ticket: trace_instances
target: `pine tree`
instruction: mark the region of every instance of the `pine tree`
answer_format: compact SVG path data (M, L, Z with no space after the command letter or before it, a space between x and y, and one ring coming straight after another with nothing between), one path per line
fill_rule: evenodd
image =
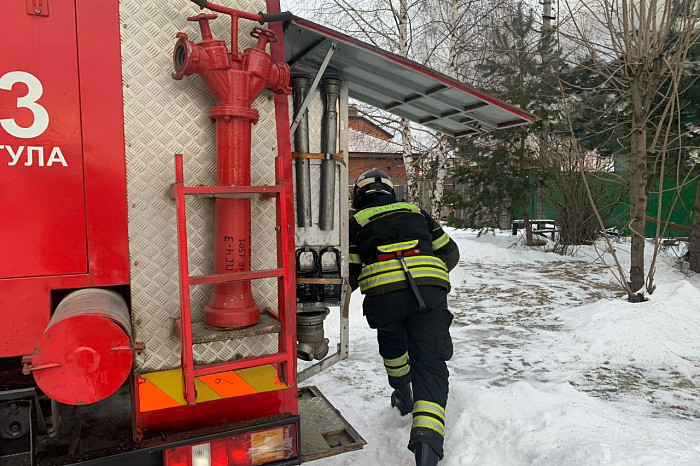
M542 54L543 43L534 27L534 15L525 11L520 3L508 22L496 31L491 46L493 56L477 67L489 84L487 90L520 107L538 115L542 119L533 125L497 132L472 140L458 142L457 153L462 162L455 172L456 179L467 186L467 194L457 201L457 206L467 209L469 219L477 226L493 226L494 219L508 206L518 207L525 222L527 242L532 245L532 235L529 223L530 211L527 205L527 194L536 191L546 181L548 169L551 165L546 152L549 124L557 118L552 118L558 94L556 80L547 78L553 67L559 66L557 56L553 53ZM552 47L547 45L546 49L551 51Z

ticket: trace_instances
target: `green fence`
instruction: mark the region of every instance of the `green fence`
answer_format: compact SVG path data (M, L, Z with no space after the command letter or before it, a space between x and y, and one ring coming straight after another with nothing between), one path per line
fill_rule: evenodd
M667 178L663 184L663 190L661 214L661 220L689 227L693 227L693 210L695 201L697 181L688 182L680 186L675 178ZM606 226L609 228L614 227L626 234L629 234L629 195L628 188L621 183L612 181L612 175L605 180L598 177L588 179L594 192L596 182L605 183L604 191L607 197L620 198L619 202L614 205ZM561 196L556 187L551 185L536 192L527 194L529 218L548 218L558 221L560 216L559 208L554 201ZM657 181L650 192L647 199L647 216L654 218L658 217L659 185ZM675 237L690 236L690 231L671 227L665 227L661 224L661 235L667 237ZM648 238L655 236L657 226L655 222L646 221L645 234ZM516 205L514 209L514 218L521 219L520 206Z

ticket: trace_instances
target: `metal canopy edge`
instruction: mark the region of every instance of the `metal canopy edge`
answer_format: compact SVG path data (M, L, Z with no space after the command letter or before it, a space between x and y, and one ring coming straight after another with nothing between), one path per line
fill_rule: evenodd
M337 76L347 80L350 97L414 122L455 137L459 137L527 124L537 121L537 116L423 65L294 15L286 26L285 35L285 56L294 74L315 74L327 56L330 47L337 47L325 71L325 76Z

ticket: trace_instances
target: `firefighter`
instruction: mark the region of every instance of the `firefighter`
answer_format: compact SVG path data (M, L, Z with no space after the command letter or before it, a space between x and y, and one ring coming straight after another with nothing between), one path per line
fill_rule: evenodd
M392 388L391 405L399 409L402 416L412 412L413 419L408 448L414 452L417 466L434 465L444 456L445 410L448 392L448 372L446 361L451 358L453 350L449 327L453 318L447 307L447 295L450 289L449 272L458 262L459 252L456 244L430 215L415 205L397 201L390 177L382 170L372 169L362 174L354 184L352 204L355 212L350 221L350 280L353 290L359 287L364 295L363 311L370 327L376 329L379 349Z

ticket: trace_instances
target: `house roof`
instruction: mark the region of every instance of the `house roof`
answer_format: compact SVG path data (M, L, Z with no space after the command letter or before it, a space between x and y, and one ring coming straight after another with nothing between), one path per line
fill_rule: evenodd
M403 160L403 154L399 152L390 153L372 152L349 152L349 158L361 158L384 159L399 159Z
M402 152L403 146L400 144L390 140L379 138L373 135L356 129L350 128L348 132L348 146L350 152L361 152L384 153Z
M367 127L371 128L371 132L376 133L372 135L376 138L386 140L392 140L393 135L379 125L362 115L360 115L355 107L351 105L348 110L349 111L348 118L348 126L352 131L352 129L369 134L366 130Z

